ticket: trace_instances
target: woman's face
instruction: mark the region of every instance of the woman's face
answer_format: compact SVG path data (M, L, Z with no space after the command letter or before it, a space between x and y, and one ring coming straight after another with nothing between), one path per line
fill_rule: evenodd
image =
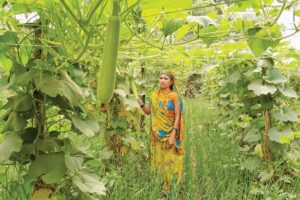
M171 88L172 83L171 79L167 77L168 76L162 74L161 76L160 74L159 82L161 89L170 88Z

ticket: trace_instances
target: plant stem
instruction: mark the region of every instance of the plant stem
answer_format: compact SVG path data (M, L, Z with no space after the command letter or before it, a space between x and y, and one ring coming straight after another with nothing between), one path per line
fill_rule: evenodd
M84 46L81 51L78 55L76 59L75 58L75 62L79 61L79 60L82 56L86 50L88 46L89 42L91 38L91 34L92 35L90 31L89 34L87 36Z
M98 0L95 5L96 6L93 6L90 10L88 14L85 22L88 23L89 23L93 15L102 2L104 0Z
M278 20L283 12L284 8L285 10L286 0L284 0L283 5L282 5L279 13L276 17L272 24L269 26L271 27L276 24Z
M87 35L88 33L88 31L87 30L77 18L70 8L69 7L64 0L60 0L60 1L65 8L71 15L72 17L82 29Z
M173 46L181 45L186 44L197 40L201 37L197 36L196 37L190 40L178 43L174 44Z
M127 23L126 20L124 20L125 24L127 27L132 33L133 34L138 38L144 42L148 44L153 47L157 48L161 50L161 47L153 44L144 39L134 32Z

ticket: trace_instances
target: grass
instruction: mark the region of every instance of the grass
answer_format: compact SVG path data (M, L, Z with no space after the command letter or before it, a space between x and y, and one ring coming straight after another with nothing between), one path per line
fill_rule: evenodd
M217 126L216 121L218 118L218 111L204 98L199 98L185 101L185 109L186 131L187 139L186 144L185 177L180 196L177 192L173 192L170 199L248 199L250 191L250 183L253 178L249 175L241 172L234 163L239 154L237 145L231 140L222 136L220 131ZM162 180L156 180L151 174L147 173L148 169L148 159L142 160L137 156L135 160L130 160L124 161L125 166L119 172L122 176L118 177L108 196L103 199L107 199L159 199L161 195L159 186Z
M249 172L238 169L241 155L237 142L227 137L218 126L218 110L205 98L185 100L186 138L185 176L180 196L176 190L172 193L170 199L205 200L221 200L244 199L273 199L277 200L292 199L297 199L294 193L299 193L299 179L292 185L286 185L283 190L275 184L262 187L257 185L257 177ZM109 190L109 194L102 199L111 199L115 200L128 199L140 199L155 200L161 198L160 187L161 180L157 180L155 177L148 173L149 169L148 158L136 156L128 156L128 160L124 159L124 163L117 173L121 175L116 178L114 185ZM147 144L147 137L142 137L145 141ZM256 191L256 194L252 193Z
M201 98L187 101L187 129L189 132L189 136L187 142L187 152L186 173L187 173L186 184L191 186L187 190L187 199L241 199L246 198L249 194L250 190L249 182L251 182L252 178L249 174L242 173L237 167L236 162L239 156L239 152L238 147L234 141L227 138L223 135L221 130L217 127L218 114L218 110L211 105L206 99Z
M185 100L186 144L185 169L185 175L182 187L174 190L171 194L170 199L205 200L260 199L293 199L293 194L297 193L297 188L300 188L300 178L292 186L288 185L284 188L291 193L285 194L278 185L267 186L260 190L260 195L254 195L250 192L256 187L256 177L245 171L241 171L238 166L241 155L239 151L239 147L235 141L226 137L222 130L218 128L218 110L205 98L198 98ZM112 167L107 171L103 166L98 168L98 174L103 177L103 173L108 181L108 189L107 195L100 198L104 200L138 200L142 199L149 200L165 199L159 188L163 180L149 172L148 142L148 132L138 135L140 140L145 144L145 148L140 151L129 151L123 158L118 167ZM90 140L81 137L74 140L81 146L91 144ZM92 145L93 150L98 152L103 144L93 140ZM4 170L0 168L0 172Z

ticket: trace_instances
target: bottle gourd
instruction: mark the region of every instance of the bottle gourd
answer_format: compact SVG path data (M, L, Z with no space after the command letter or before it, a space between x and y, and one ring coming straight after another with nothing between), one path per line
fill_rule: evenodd
M100 104L105 104L109 102L112 98L116 80L116 69L118 52L119 44L120 20L118 14L118 1L114 0L113 5L113 9L112 14L109 18L108 22L107 27L106 39L104 45L104 49L102 61L102 65L99 69L97 73L97 98Z

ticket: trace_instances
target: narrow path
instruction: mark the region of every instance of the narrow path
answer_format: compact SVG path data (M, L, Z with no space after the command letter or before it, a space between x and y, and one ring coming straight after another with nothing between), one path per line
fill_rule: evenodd
M241 175L234 162L238 159L238 148L236 144L233 140L225 137L231 133L226 133L218 127L218 111L206 98L198 98L196 99L186 100L186 131L188 136L187 139L186 160L185 199L205 199L209 200L216 199L243 199L244 193L249 191L242 191L249 186L241 184L239 181Z

